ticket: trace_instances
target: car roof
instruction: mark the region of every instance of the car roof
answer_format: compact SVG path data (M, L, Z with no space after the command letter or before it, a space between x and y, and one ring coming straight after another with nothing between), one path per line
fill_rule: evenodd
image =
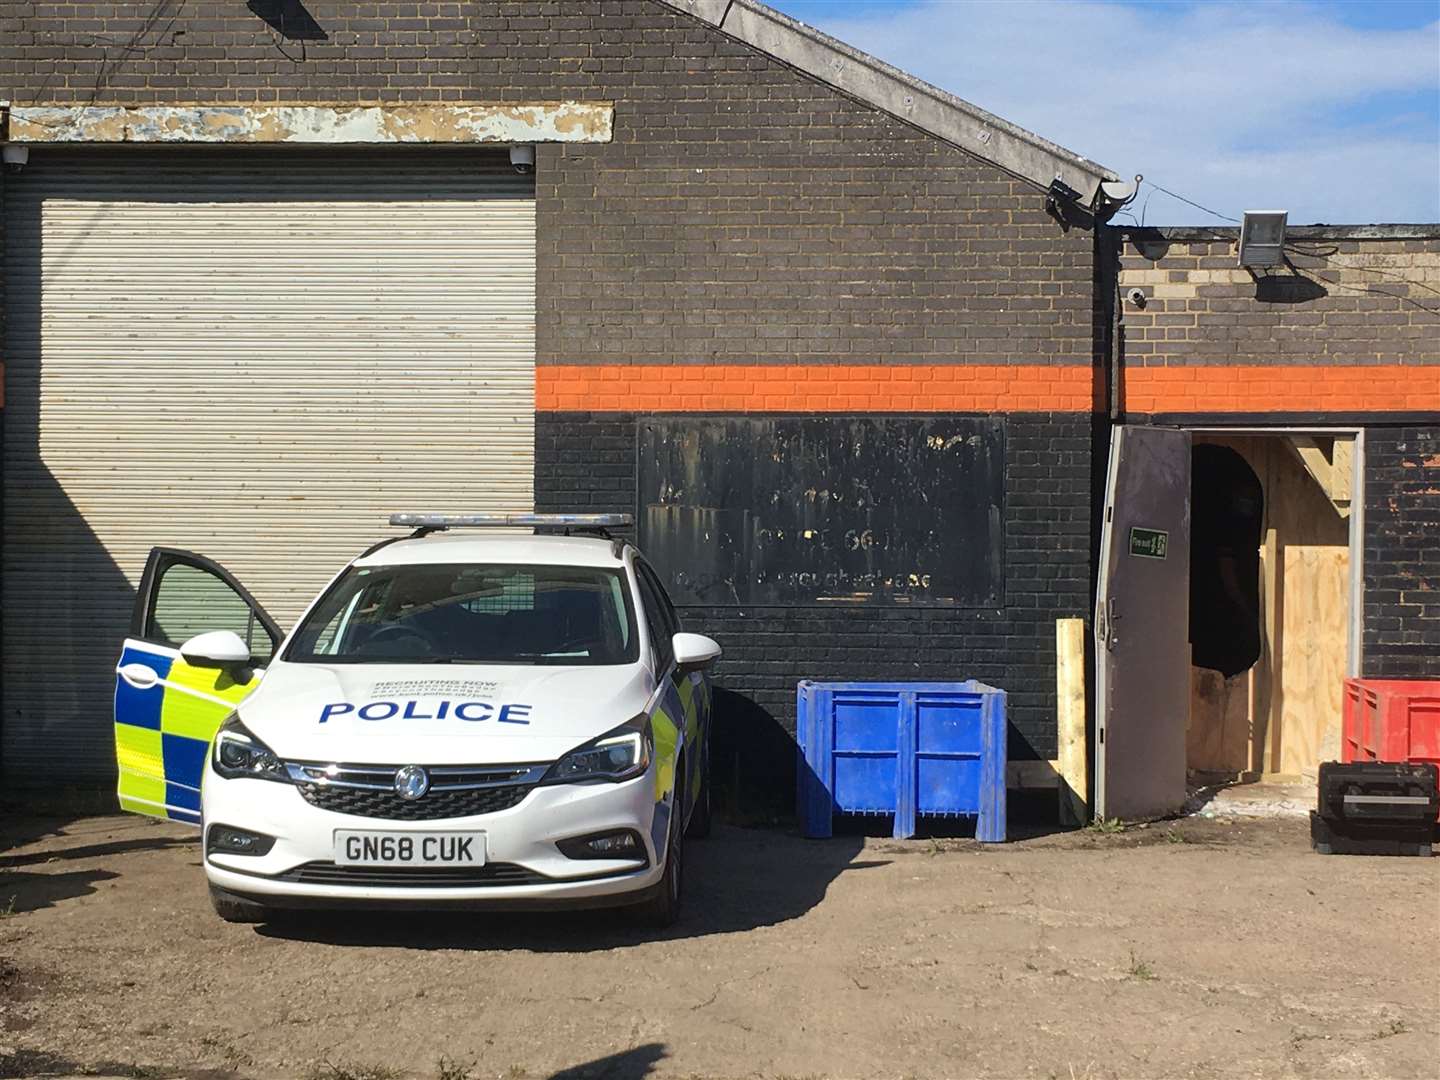
M512 530L485 532L468 529L464 531L444 531L417 538L408 538L384 544L356 559L353 566L372 566L469 563L493 563L598 567L616 569L625 564L613 541L593 537L517 534Z

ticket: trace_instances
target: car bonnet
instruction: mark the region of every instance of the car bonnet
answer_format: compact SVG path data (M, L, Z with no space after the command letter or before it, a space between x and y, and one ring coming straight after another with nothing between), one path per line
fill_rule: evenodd
M278 662L266 674L259 689L239 707L241 721L279 756L291 760L362 763L470 764L549 761L630 719L645 708L653 682L642 664L596 666L340 664Z

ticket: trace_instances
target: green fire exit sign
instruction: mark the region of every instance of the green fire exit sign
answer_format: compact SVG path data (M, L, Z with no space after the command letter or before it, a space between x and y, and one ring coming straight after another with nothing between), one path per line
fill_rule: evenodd
M1137 527L1131 527L1129 548L1131 556L1159 559L1166 559L1168 544L1168 533L1164 531Z

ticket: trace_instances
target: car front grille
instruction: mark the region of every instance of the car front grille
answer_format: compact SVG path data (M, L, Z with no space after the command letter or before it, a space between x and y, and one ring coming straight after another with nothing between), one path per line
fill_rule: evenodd
M275 880L314 885L372 887L429 888L469 888L543 884L554 879L518 865L507 863L491 863L477 867L402 867L342 866L326 860L303 864L274 876Z
M309 762L288 762L285 769L307 803L318 808L347 815L393 821L427 821L491 814L512 808L521 803L547 771L547 765L454 765L426 767L431 783L425 794L414 800L401 798L394 788L397 766L328 764Z
M434 820L487 814L509 809L520 804L534 785L521 785L448 791L433 789L415 801L403 799L393 792L308 783L298 785L302 797L313 806L334 812L364 817L400 821Z

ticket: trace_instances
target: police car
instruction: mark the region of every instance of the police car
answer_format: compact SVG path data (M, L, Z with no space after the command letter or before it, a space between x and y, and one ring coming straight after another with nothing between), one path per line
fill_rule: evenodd
M314 601L287 637L230 573L202 556L172 549L152 550L140 587L132 628L117 667L115 713L120 802L126 810L200 825L213 907L226 921L260 922L279 909L346 906L606 906L638 903L657 925L675 920L680 902L685 836L708 833L711 691L706 671L722 652L711 638L683 631L657 574L635 548L603 531L632 521L628 515L529 515L492 516L395 515L390 523L415 527L410 536L377 544L350 563ZM495 534L495 526L562 528L572 535ZM493 527L487 534L465 533L462 526Z

